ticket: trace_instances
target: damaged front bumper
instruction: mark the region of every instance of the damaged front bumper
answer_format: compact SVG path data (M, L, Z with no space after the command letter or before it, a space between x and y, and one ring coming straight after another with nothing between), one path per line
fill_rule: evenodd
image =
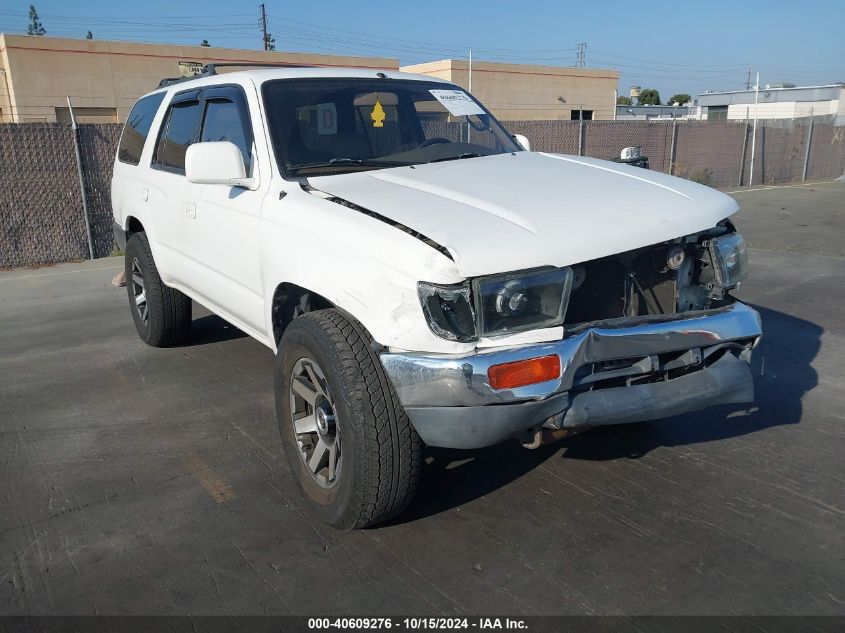
M751 402L755 394L749 364L752 350L762 335L759 313L739 301L721 309L655 317L633 317L591 324L574 330L560 341L476 352L470 355L455 356L409 353L381 353L381 360L414 427L428 445L453 448L477 448L491 445L540 425L552 429L585 427L633 422L676 415L718 404ZM561 362L561 376L557 379L514 389L496 390L490 387L487 372L491 366L543 356L558 354Z

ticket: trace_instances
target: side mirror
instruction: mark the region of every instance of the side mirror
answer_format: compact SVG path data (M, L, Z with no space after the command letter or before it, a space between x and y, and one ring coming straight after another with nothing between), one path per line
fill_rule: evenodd
M200 184L217 184L250 188L254 187L255 179L246 177L245 169L242 154L236 145L229 141L195 143L189 146L186 153L185 164L186 176L189 182Z
M517 143L519 145L526 151L530 151L530 143L526 136L519 134L513 134L513 138Z

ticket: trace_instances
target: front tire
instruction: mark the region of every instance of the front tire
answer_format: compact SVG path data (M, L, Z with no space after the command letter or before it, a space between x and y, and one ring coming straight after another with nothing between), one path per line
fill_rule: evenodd
M192 320L192 300L181 292L165 285L162 281L155 264L147 237L142 231L131 235L126 244L125 257L125 271L126 285L131 313L139 336L143 342L154 347L167 347L181 343L187 338Z
M401 512L415 495L421 468L422 442L412 426L372 346L372 339L361 324L336 309L328 309L309 313L293 320L281 339L275 365L275 389L277 416L286 456L311 511L322 521L340 529L355 529L379 523Z

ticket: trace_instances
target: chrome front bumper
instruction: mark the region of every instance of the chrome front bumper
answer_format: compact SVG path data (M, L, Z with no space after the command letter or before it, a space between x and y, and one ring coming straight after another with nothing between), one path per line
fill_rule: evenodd
M717 404L753 401L753 383L749 367L750 353L762 334L759 313L739 302L721 309L657 317L634 317L598 323L574 331L560 341L480 351L464 356L399 353L383 353L380 359L419 435L430 445L457 448L474 448L491 445L540 424L553 428L590 426L638 421L678 414ZM557 353L561 360L561 378L511 390L495 390L488 384L487 371L490 366ZM601 387L621 380L628 381L627 386ZM629 358L616 369L609 362Z

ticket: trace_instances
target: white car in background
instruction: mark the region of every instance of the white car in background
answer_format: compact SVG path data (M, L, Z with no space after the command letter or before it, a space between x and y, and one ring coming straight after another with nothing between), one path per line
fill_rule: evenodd
M475 449L517 436L529 447L583 428L676 415L716 404L748 402L754 398L749 358L762 333L759 315L728 294L746 276L747 258L743 240L728 218L738 209L731 197L685 180L603 160L529 151L526 139L511 136L485 107L459 87L431 77L365 70L277 68L219 74L210 66L201 77L168 83L140 99L131 112L120 142L112 185L116 237L125 250L129 304L140 339L153 346L180 345L188 336L194 299L274 351L277 417L290 466L313 512L328 524L348 529L383 521L407 506L419 481L423 445Z

